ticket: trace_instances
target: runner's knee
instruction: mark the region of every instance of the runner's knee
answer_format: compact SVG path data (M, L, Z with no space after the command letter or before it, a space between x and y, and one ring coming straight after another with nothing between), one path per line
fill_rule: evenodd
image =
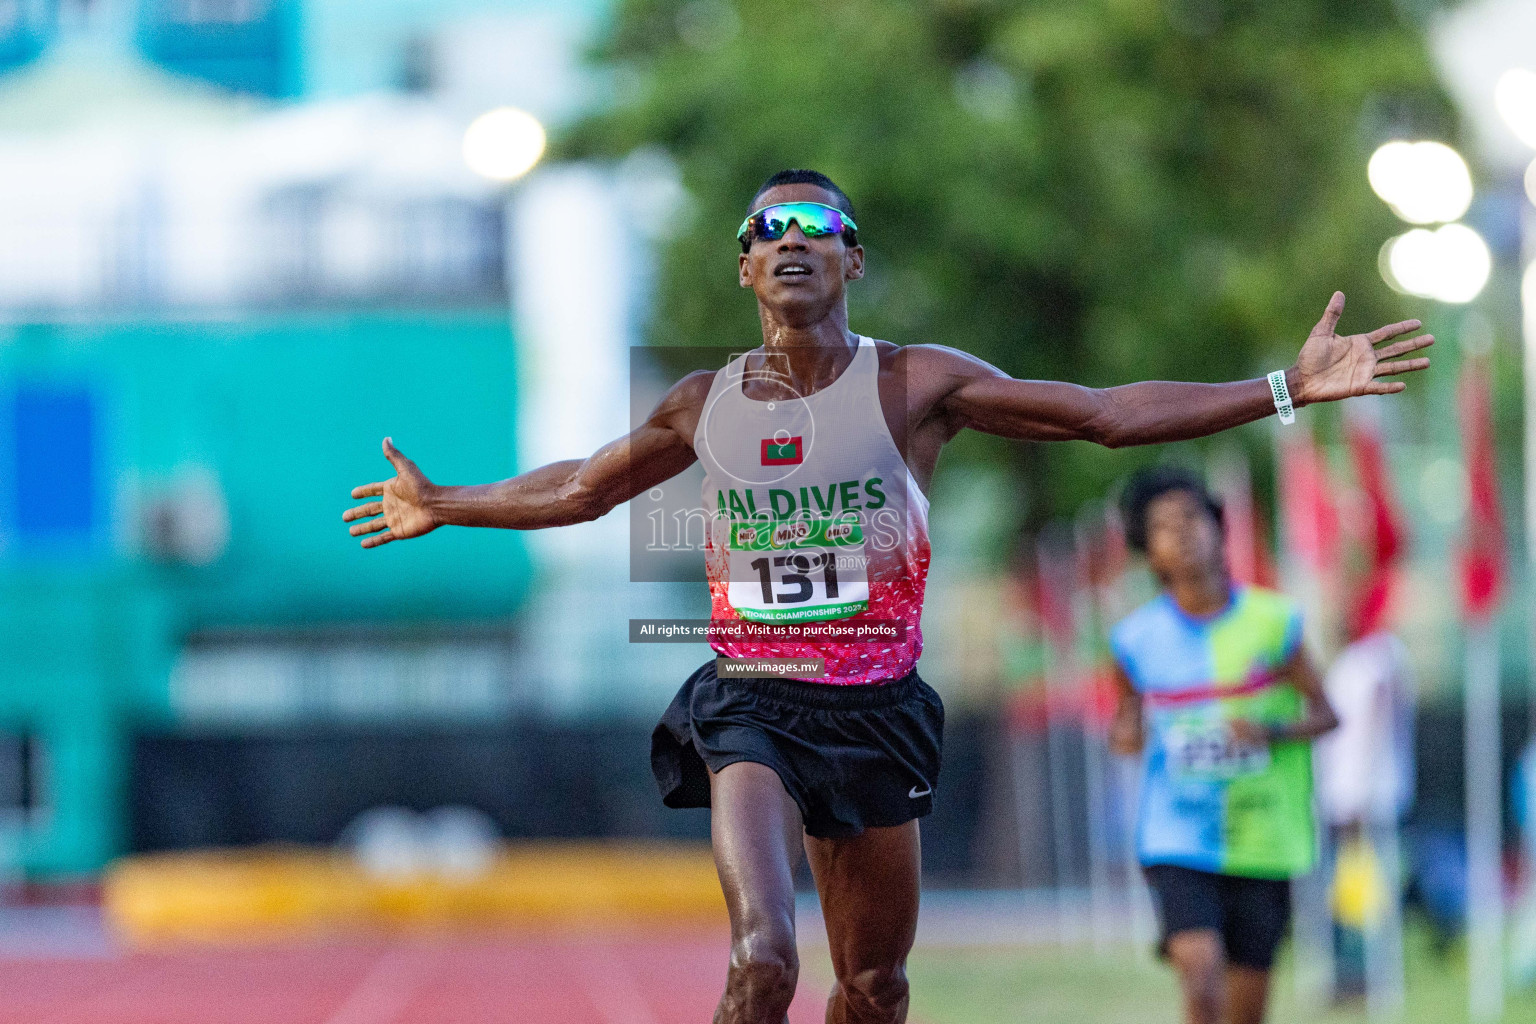
M1218 977L1225 966L1224 953L1219 935L1212 930L1197 929L1175 933L1166 941L1169 958L1181 975L1193 977Z
M899 964L859 970L839 979L839 985L850 1003L869 1011L891 1011L905 1004L908 995L909 987L904 967Z
M776 1005L781 1001L785 1009L793 997L798 975L798 957L793 934L779 929L754 929L733 941L730 971L730 986L738 990L743 997L756 1004Z
M1168 941L1168 955L1180 977L1186 999L1197 1019L1216 1020L1221 1012L1225 960L1220 938L1214 932L1198 930L1175 934Z

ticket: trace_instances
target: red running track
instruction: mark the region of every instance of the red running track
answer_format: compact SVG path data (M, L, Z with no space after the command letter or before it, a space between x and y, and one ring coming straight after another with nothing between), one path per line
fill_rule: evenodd
M455 935L325 941L277 946L209 947L129 953L99 958L0 958L0 1024L704 1024L710 1020L724 977L729 940L721 933L598 938L589 936ZM803 976L790 1017L791 1024L821 1024L827 990Z

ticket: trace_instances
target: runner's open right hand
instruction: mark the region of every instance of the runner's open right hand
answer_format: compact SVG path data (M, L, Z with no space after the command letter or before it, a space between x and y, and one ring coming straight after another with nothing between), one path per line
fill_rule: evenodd
M343 515L344 521L353 523L349 531L353 536L362 536L361 546L365 548L377 547L395 540L422 536L438 527L426 505L435 486L412 461L395 448L390 437L383 440L383 453L397 472L394 478L357 487L350 493L354 499L381 498L346 510Z

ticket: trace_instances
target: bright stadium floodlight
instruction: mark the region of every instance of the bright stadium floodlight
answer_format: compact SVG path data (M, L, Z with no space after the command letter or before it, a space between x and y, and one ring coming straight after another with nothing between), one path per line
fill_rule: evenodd
M1428 296L1434 289L1437 260L1432 232L1426 229L1416 229L1389 239L1382 249L1381 268L1384 280L1396 291L1417 296Z
M1464 214L1470 205L1473 195L1471 176L1465 161L1456 151L1442 143L1429 141L1413 142L1399 140L1386 143L1377 149L1368 163L1368 179L1374 191L1401 219L1414 224L1440 223L1454 221Z
M497 181L511 181L523 175L537 163L546 148L545 128L531 115L517 108L501 107L480 115L466 129L463 142L463 156L470 169L484 177Z
M1453 304L1464 304L1476 298L1486 284L1491 272L1492 262L1490 250L1480 234L1460 223L1445 225L1435 230L1416 228L1388 241L1382 250L1381 271L1388 285L1400 292Z
M1495 102L1499 113L1518 138L1529 147L1536 148L1536 72L1523 68L1514 68L1506 71L1500 78L1495 89Z

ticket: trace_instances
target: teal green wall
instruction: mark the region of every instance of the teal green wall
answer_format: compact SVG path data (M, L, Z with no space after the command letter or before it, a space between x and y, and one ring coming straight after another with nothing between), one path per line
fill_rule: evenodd
M299 4L303 58L301 94L323 98L349 96L398 87L404 43L427 33L449 21L477 16L529 15L563 19L579 25L595 24L613 5L612 0L307 0Z
M0 728L38 733L47 751L48 822L22 838L22 864L33 873L88 871L100 866L123 841L126 740L134 726L166 719L169 668L183 639L193 630L375 627L393 622L497 619L513 614L526 591L528 563L518 534L495 531L442 531L417 541L364 552L339 519L353 485L390 476L378 444L386 433L440 483L502 478L514 472L514 346L505 310L476 311L344 314L154 323L27 325L0 332L0 392L17 387L89 388L99 404L97 486L107 500L106 529L88 545L42 551L0 545ZM135 548L132 491L149 492L194 464L216 472L229 506L230 540L223 555L206 567L156 563Z

